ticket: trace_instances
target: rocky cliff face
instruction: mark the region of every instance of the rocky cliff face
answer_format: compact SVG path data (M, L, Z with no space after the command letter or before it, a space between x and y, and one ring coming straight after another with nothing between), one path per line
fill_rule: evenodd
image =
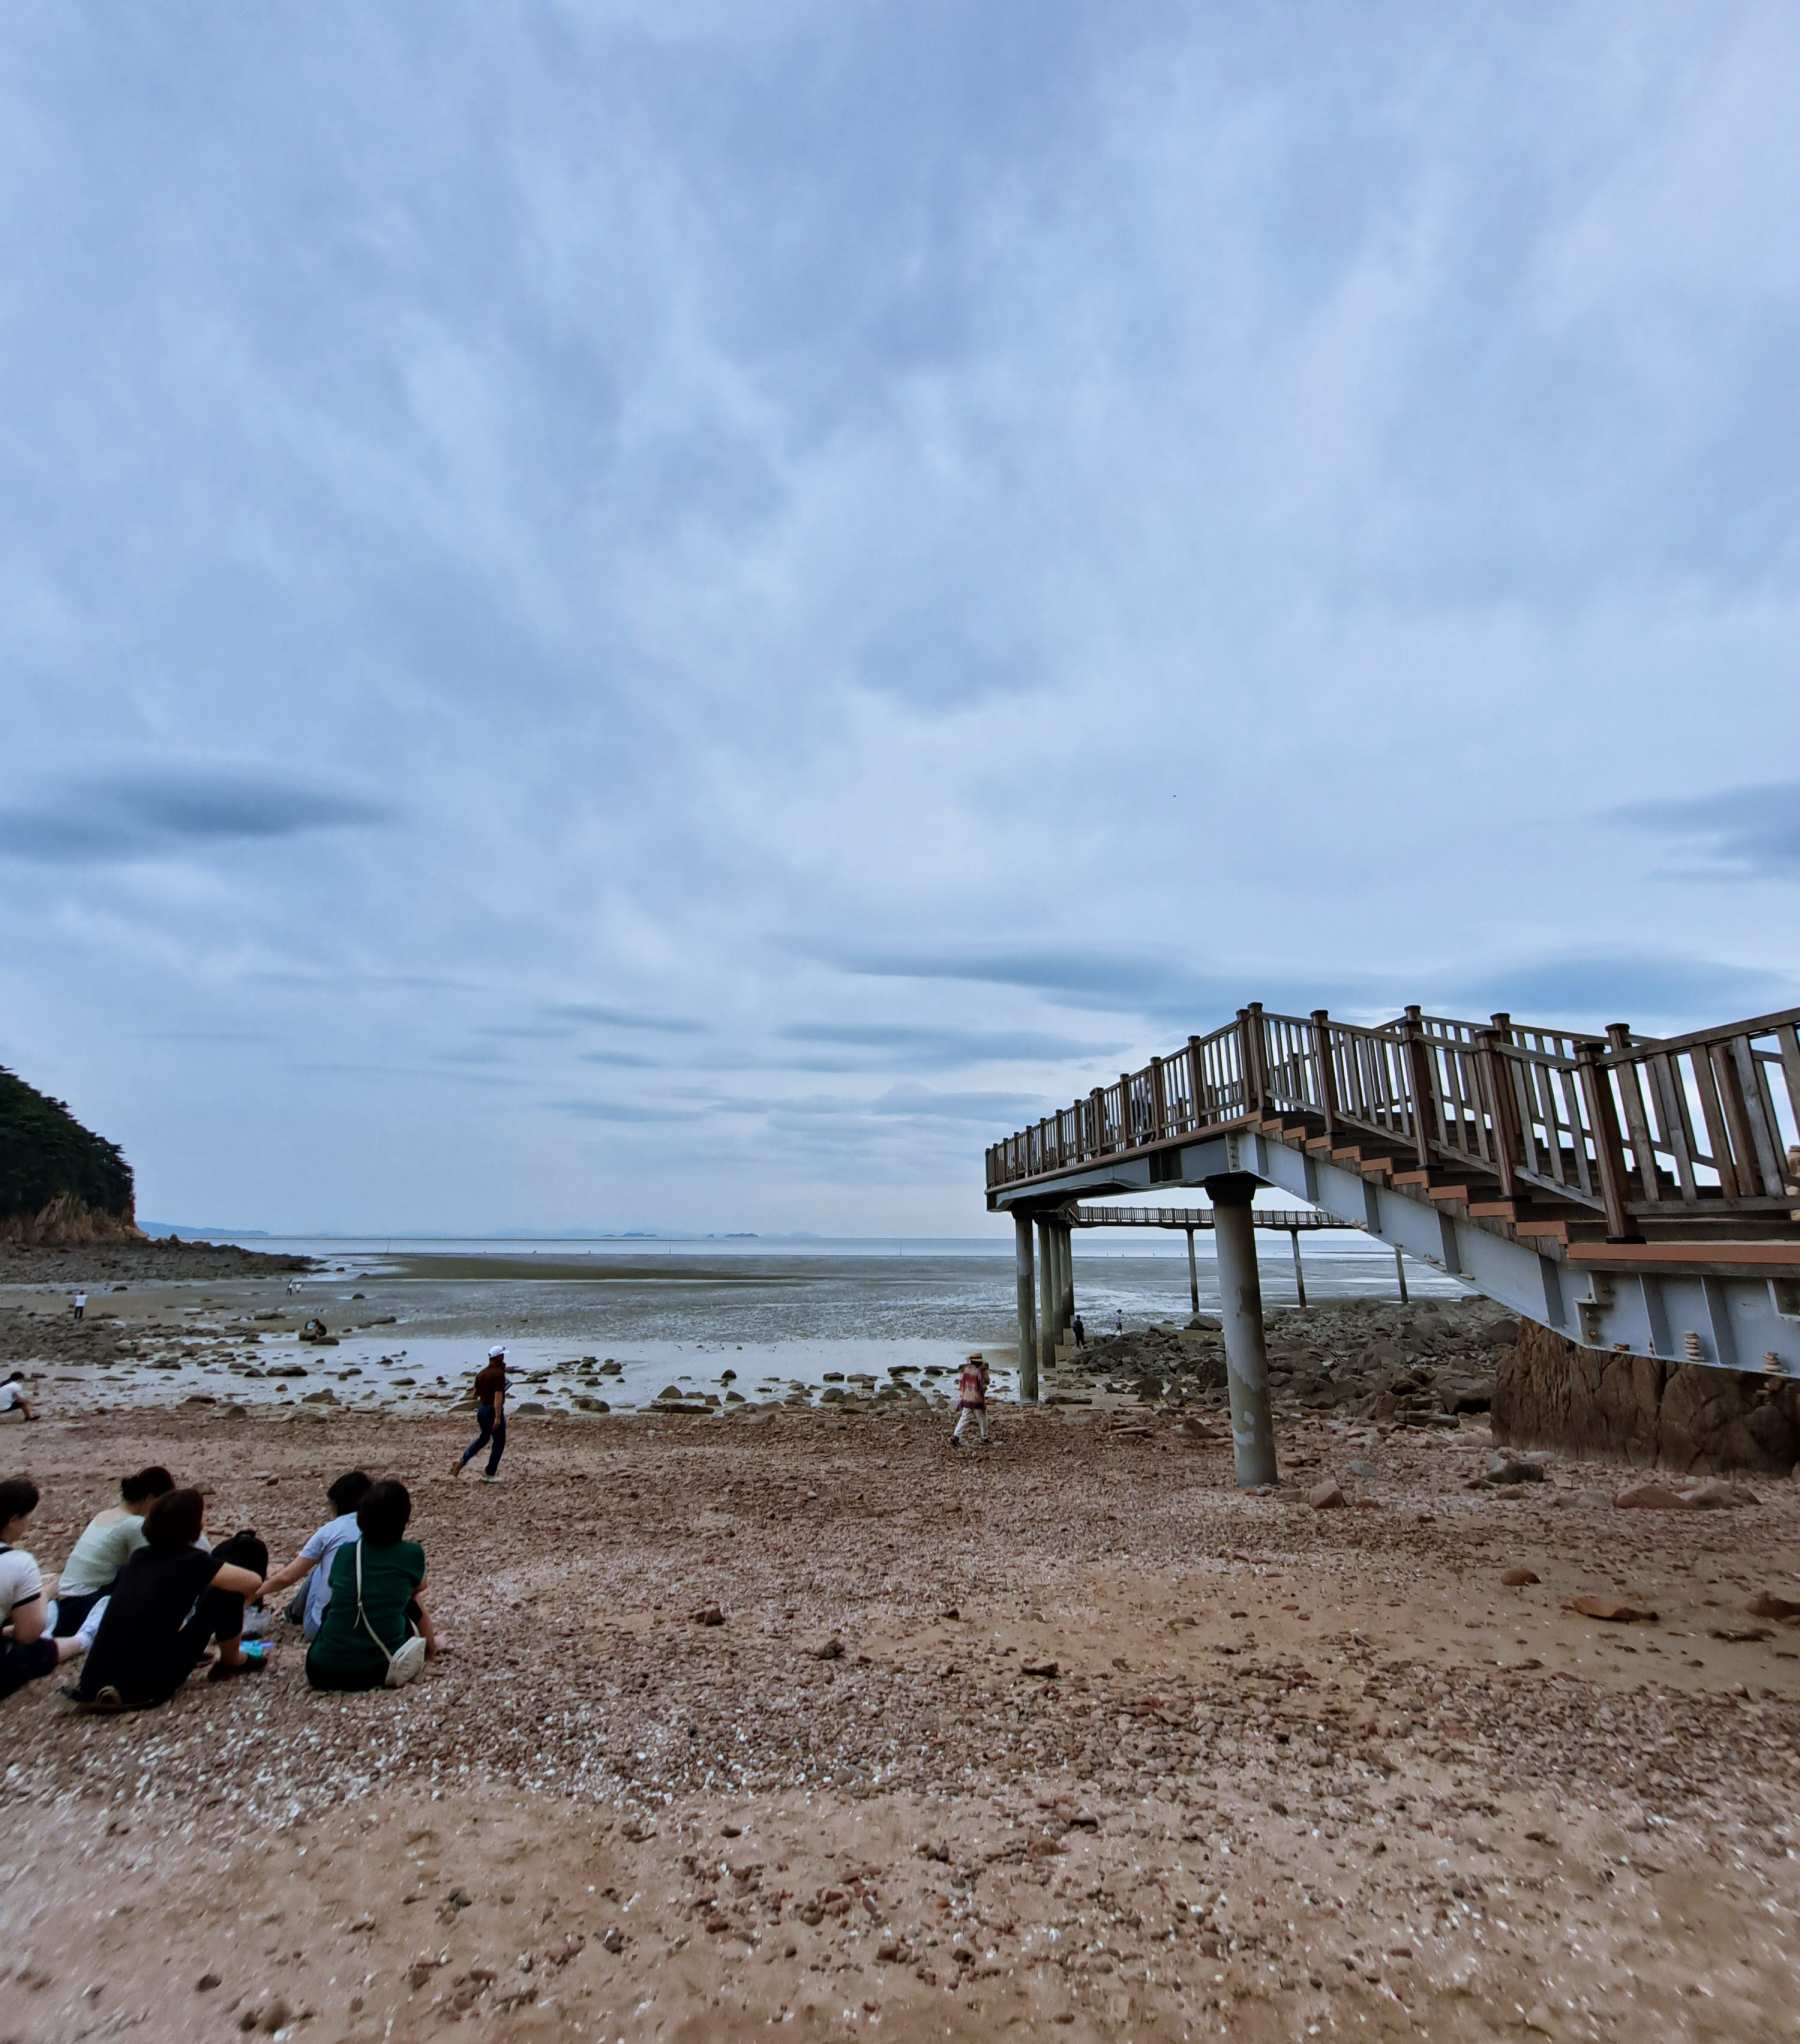
M1544 1327L1526 1322L1512 1351L1499 1362L1492 1416L1495 1440L1684 1471L1750 1470L1787 1476L1800 1464L1800 1382L1579 1348Z
M29 1247L78 1246L144 1240L129 1212L122 1215L91 1207L75 1195L66 1193L55 1196L35 1214L0 1215L0 1243Z

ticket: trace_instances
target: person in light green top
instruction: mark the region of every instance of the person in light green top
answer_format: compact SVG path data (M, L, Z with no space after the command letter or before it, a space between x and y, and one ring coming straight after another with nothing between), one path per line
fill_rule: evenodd
M121 1480L122 1505L104 1510L92 1518L78 1539L58 1579L53 1637L74 1637L100 1598L109 1592L120 1570L146 1542L142 1519L156 1499L175 1490L174 1476L160 1466L151 1466Z
M385 1685L389 1657L417 1630L425 1640L427 1659L435 1659L441 1650L423 1599L426 1563L422 1545L403 1538L410 1516L410 1495L402 1483L388 1478L375 1483L356 1510L360 1538L343 1542L331 1557L330 1596L318 1633L306 1655L308 1684L319 1690L367 1690Z

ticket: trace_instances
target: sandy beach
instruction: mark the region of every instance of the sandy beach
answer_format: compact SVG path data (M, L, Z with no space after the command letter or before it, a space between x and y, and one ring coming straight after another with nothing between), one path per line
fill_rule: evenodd
M1800 1630L1748 1609L1800 1570L1800 1495L1778 1483L1718 1512L1619 1510L1619 1470L1555 1462L1543 1481L1489 1489L1485 1421L1406 1427L1286 1409L1280 1492L1237 1494L1224 1429L1193 1412L998 1411L992 1452L952 1457L941 1418L905 1409L517 1419L501 1485L448 1475L467 1428L458 1418L175 1408L60 1418L0 1434L0 1461L24 1460L47 1492L31 1540L50 1567L123 1469L158 1459L212 1488L214 1527L257 1525L283 1555L323 1516L323 1483L354 1463L408 1479L448 1655L405 1693L315 1698L288 1643L265 1675L136 1718L81 1719L43 1683L7 1703L4 2029L9 2040L281 2034L305 2038L744 2038L787 2025L814 2036L1772 2038L1788 2035L1800 1774ZM1657 1613L1618 1624L1565 1608L1585 1594ZM1315 1510L1308 1489L1330 1476L1348 1503Z

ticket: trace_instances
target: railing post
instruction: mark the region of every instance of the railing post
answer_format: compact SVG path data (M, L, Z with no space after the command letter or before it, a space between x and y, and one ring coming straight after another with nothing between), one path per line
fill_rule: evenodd
M1096 1087L1091 1090L1089 1098L1089 1110L1092 1126L1091 1154L1102 1155L1106 1150L1103 1088Z
M1636 1171L1639 1198L1651 1202L1657 1198L1657 1169L1654 1146L1645 1109L1638 1066L1630 1060L1631 1030L1625 1023L1606 1024L1605 1036L1613 1057Z
M1190 1034L1187 1051L1190 1075L1190 1085L1196 1129L1208 1126L1203 1050L1200 1037Z
M1237 1013L1241 1088L1243 1096L1243 1111L1246 1116L1260 1112L1265 1104L1261 1049L1261 1003L1254 1003Z
M1513 1198L1517 1192L1516 1168L1521 1156L1515 1097L1500 1047L1503 1038L1498 1028L1477 1031L1478 1051L1491 1114L1496 1168L1502 1197Z
M1323 1008L1311 1012L1314 1040L1314 1054L1318 1072L1320 1105L1327 1135L1335 1137L1338 1108L1338 1099L1335 1067L1333 1059L1328 1011Z
M1731 1147L1730 1191L1737 1196L1747 1196L1763 1190L1760 1164L1755 1145L1744 1088L1728 1042L1705 1046L1700 1053L1712 1066ZM1722 1185L1727 1181L1727 1171L1720 1170Z
M1620 1128L1610 1081L1600 1046L1590 1040L1577 1045L1577 1057L1607 1224L1609 1240L1625 1240L1631 1235Z
M1416 1003L1406 1007L1402 1025L1405 1040L1408 1084L1412 1100L1416 1154L1420 1168L1428 1168L1433 1160L1430 1131L1431 1115L1436 1102L1435 1064L1423 1033L1422 1010Z
M1131 1074L1122 1071L1119 1081L1120 1092L1119 1147L1122 1151L1134 1146L1135 1131L1133 1126Z
M1163 1071L1163 1061L1160 1055L1153 1055L1150 1065L1150 1080L1152 1131L1154 1140L1162 1140L1167 1134L1167 1111L1166 1088Z

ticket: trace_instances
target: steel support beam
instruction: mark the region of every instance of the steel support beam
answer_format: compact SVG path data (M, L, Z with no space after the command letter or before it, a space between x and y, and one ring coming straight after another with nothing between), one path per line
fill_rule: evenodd
M1318 1155L1244 1129L1203 1136L1165 1154L1155 1189L1204 1186L1223 1174L1242 1174L1316 1205L1345 1226L1360 1228L1409 1259L1445 1271L1465 1284L1584 1347L1800 1378L1800 1283L1759 1264L1762 1244L1698 1244L1692 1260L1657 1256L1640 1245L1580 1244L1556 1255ZM998 1193L995 1203L1002 1211L1045 1202L1152 1191L1142 1158L1097 1165L1089 1162L1021 1194Z
M1226 1352L1229 1400L1237 1483L1243 1489L1276 1482L1277 1475L1260 1286L1251 1209L1255 1180L1243 1175L1208 1180L1206 1189L1217 1212L1215 1231L1221 1290L1221 1314Z

